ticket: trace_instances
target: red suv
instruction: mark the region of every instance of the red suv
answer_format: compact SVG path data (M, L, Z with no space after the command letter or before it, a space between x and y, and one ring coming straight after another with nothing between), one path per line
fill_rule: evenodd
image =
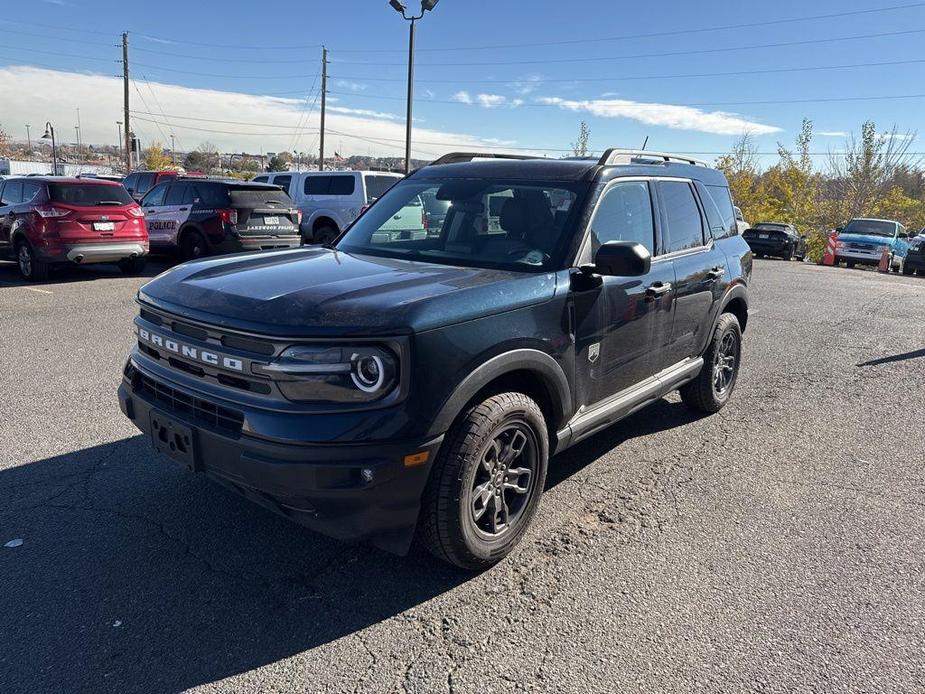
M128 273L141 272L150 246L143 211L121 184L102 180L53 177L7 178L0 187L0 255L12 256L17 260L21 274L28 280L45 280L52 265L71 262L80 264L118 262L121 269Z

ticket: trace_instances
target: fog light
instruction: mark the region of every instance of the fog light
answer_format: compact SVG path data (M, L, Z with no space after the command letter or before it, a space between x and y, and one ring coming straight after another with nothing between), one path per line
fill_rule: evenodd
M361 471L361 477L364 482L368 483L372 482L374 477L374 473L373 469L369 468L362 468Z

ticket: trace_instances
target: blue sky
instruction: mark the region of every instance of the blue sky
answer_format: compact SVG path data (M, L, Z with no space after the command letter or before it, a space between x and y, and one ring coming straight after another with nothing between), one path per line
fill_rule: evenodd
M640 145L648 135L650 149L711 153L725 151L744 128L754 132L761 151L774 151L778 140L791 144L805 115L814 120L819 135L813 150L826 151L866 119L905 130L922 130L922 98L844 101L814 100L921 94L925 62L805 71L767 71L923 60L918 49L925 37L925 3L891 0L752 3L663 1L658 3L444 0L418 24L415 115L419 157L437 154L458 145L533 148L553 154L570 146L582 118L590 123L592 148ZM24 122L37 126L52 118L61 133L72 133L79 106L84 141L114 142L121 103L117 42L122 29L131 31L132 107L140 112L134 126L144 141L174 137L182 150L208 140L225 150L316 149L319 43L330 49L331 146L349 153L401 154L408 27L384 0L282 3L178 2L134 3L40 0L6 5L0 23L5 39L0 55L0 82L25 97L0 104L0 123L17 140L25 137ZM758 26L707 31L702 29L745 24ZM802 21L781 21L821 15L840 15ZM882 7L892 10L845 15Z

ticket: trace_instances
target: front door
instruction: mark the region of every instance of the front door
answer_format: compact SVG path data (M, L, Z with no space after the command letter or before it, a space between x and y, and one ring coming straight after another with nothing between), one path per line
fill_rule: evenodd
M698 203L692 181L671 179L659 181L657 185L667 252L672 259L675 273L675 305L673 326L666 355L669 366L701 353L705 347L713 324L712 318L719 303L725 283L726 258L721 249L717 247L707 226L705 214Z
M640 277L604 277L576 272L572 277L573 316L576 339L576 376L579 406L589 407L645 380L656 373L662 360L661 352L670 335L674 293L674 269L670 260L663 261L655 257L648 274ZM593 214L587 239L579 257L579 265L591 263L598 248L607 241L635 241L645 246L653 255L657 254L658 221L655 215L650 180L632 178L613 181L602 195Z
M152 246L165 246L169 235L167 224L162 215L168 184L164 183L155 187L142 199L141 204L145 217L150 242Z

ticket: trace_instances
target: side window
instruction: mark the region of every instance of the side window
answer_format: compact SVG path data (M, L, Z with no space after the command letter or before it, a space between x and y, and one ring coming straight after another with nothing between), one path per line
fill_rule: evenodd
M137 183L138 177L138 173L131 173L122 182L124 187L131 192L134 192Z
M366 203L371 203L380 197L400 179L389 176L384 176L371 175L365 176L366 192Z
M38 184L25 182L27 183L23 183L23 187L22 202L29 202L33 200L40 191L40 187Z
M202 204L208 207L226 207L230 205L230 198L227 185L219 183L210 183L197 186L197 190L200 196Z
M661 205L664 211L668 229L668 252L674 252L697 248L704 245L704 232L700 210L696 203L691 185L687 182L671 181L658 182Z
M155 180L155 173L141 173L139 176L136 189L136 193L140 194L144 194L150 190L154 184Z
M282 175L280 176L276 176L273 180L273 184L282 187L284 191L288 193L292 178L292 175Z
M267 183L269 181L269 177L267 176L257 176L251 180L255 182Z
M197 189L196 186L188 184L184 186L184 196L181 204L186 205L191 205L200 202L201 198Z
M705 187L723 218L723 224L726 231L725 236L732 236L738 233L736 208L734 208L729 188L725 186L705 186Z
M719 239L727 236L727 227L721 213L709 192L701 182L695 180L694 184L701 201L710 229L713 239Z
M165 196L168 186L167 184L161 184L152 190L142 199L141 203L143 207L155 207L164 205Z
M0 204L5 205L14 205L20 203L22 200L22 183L18 181L12 181L5 184L2 191L2 196L0 196Z
M612 241L633 241L641 244L654 254L654 220L649 186L646 181L628 181L617 183L607 190L599 202L591 223L591 257L605 243Z
M180 184L169 185L166 194L164 204L168 206L177 206L182 204L185 194L187 186Z
M320 176L306 176L304 184L304 193L307 195L327 195L329 191L332 176L318 175Z
M332 177L328 194L331 195L347 196L354 194L356 177L352 176L337 175Z

